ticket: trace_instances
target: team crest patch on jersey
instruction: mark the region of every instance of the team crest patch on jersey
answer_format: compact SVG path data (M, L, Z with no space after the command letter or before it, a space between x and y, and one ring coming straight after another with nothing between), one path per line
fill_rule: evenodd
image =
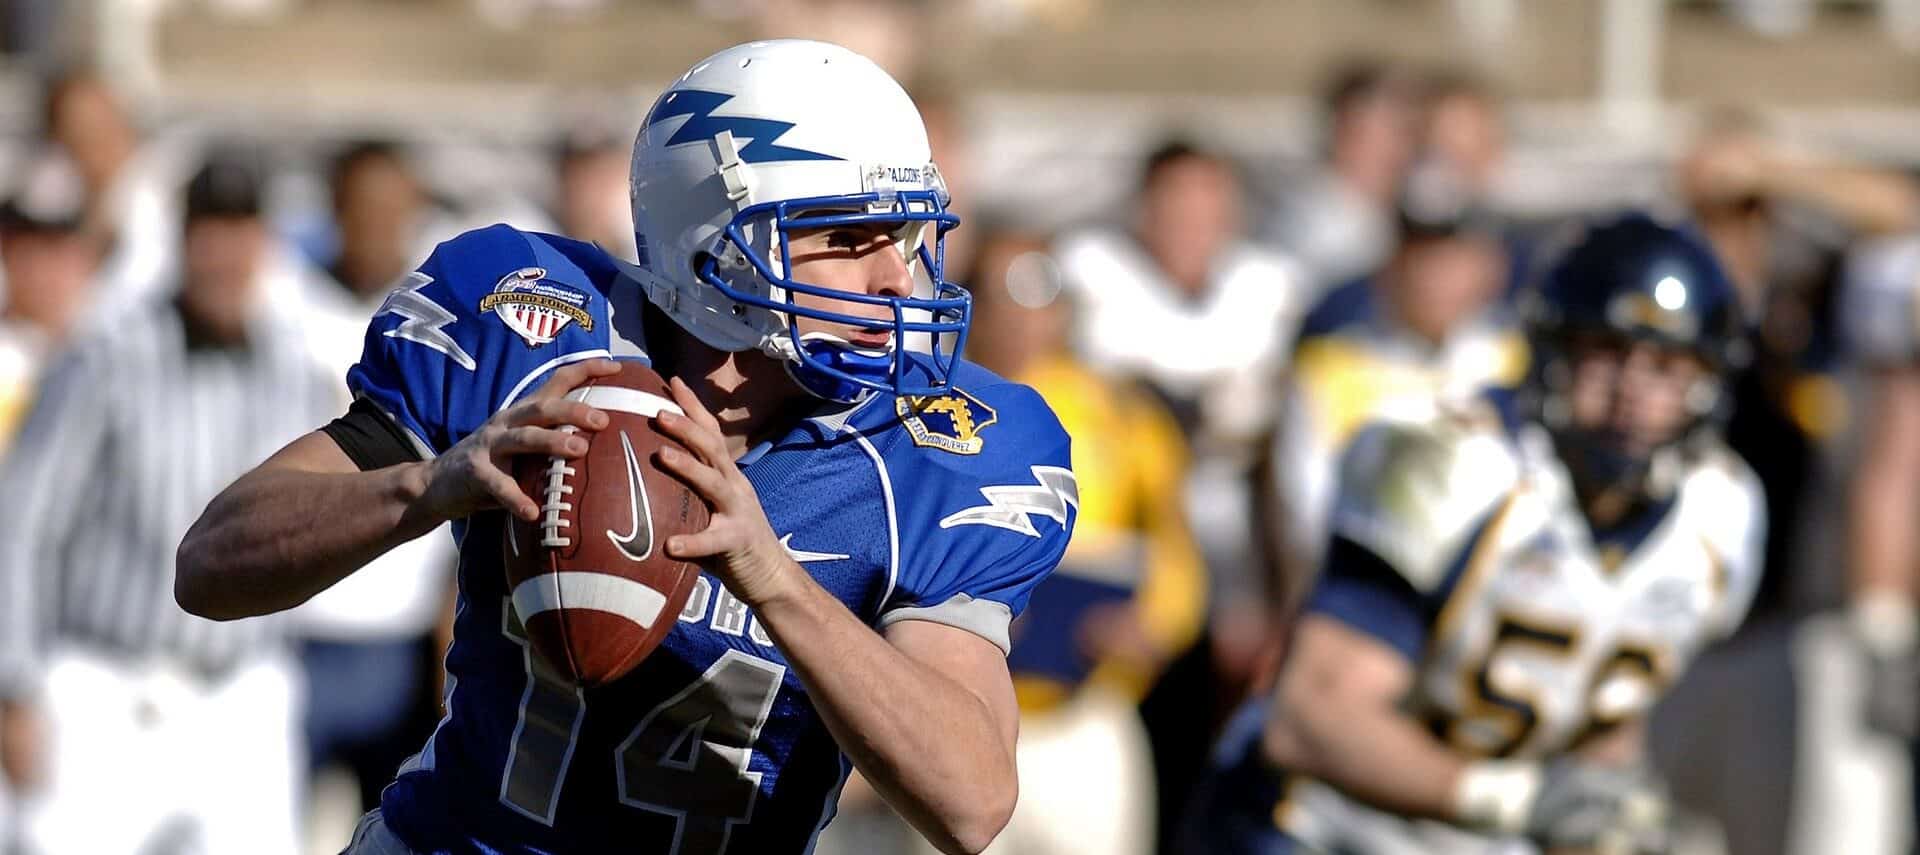
M578 323L581 329L591 331L594 323L591 313L586 310L590 295L545 280L546 268L526 267L507 275L496 284L493 292L479 302L480 312L493 312L532 349L550 343L570 324Z
M953 454L976 455L985 447L980 432L998 420L994 409L962 390L955 388L952 394L941 396L903 396L896 399L895 410L916 446L936 448Z

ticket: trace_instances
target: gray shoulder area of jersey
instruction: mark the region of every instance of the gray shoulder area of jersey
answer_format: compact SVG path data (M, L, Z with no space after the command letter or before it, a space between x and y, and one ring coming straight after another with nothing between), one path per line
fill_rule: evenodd
M1521 463L1512 443L1492 414L1443 414L1425 418L1376 422L1359 433L1343 458L1333 523L1333 532L1369 549L1397 570L1419 590L1429 591L1442 584L1454 558L1479 528L1514 493L1521 480Z

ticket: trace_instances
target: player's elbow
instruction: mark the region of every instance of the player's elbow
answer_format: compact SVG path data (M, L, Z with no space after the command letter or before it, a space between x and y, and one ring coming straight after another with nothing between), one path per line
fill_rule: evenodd
M1314 742L1310 722L1304 719L1294 697L1301 689L1297 685L1301 680L1284 674L1279 690L1271 702L1261 734L1260 747L1265 761L1271 766L1309 774L1316 772L1319 765L1317 753L1313 749Z
M202 523L196 523L183 538L176 550L175 563L174 596L176 602L185 612L202 618L219 621L236 620L250 615L235 608L229 598L221 596L218 550L211 547Z
M195 616L216 620L230 619L231 616L222 616L217 600L211 594L212 587L208 581L209 572L207 551L203 545L204 538L197 537L197 528L186 535L176 549L175 562L174 597L181 609Z
M960 815L949 817L939 835L942 839L934 841L938 849L949 855L979 855L993 842L1009 823L1017 800L1017 783L1010 780L1006 785L992 788L985 796Z

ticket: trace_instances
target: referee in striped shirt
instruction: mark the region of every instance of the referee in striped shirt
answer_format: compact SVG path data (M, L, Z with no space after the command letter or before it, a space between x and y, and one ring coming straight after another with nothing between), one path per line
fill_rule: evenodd
M340 381L322 370L296 323L264 303L261 286L270 237L261 217L261 172L251 156L228 151L214 154L186 187L180 281L171 295L139 307L103 307L117 316L52 367L0 476L15 510L0 516L0 701L13 733L32 732L20 719L37 721L41 786L22 797L22 829L28 850L51 855L164 851L294 853L295 795L299 783L297 678L273 618L217 623L183 613L173 596L175 547L198 512L223 486L340 407Z

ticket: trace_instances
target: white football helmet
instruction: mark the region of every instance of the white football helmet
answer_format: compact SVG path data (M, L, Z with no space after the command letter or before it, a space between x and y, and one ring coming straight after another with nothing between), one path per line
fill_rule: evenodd
M639 264L631 272L655 303L684 328L711 347L731 351L754 349L786 361L795 380L818 396L849 402L875 389L910 395L944 395L971 316L966 291L942 279L945 232L959 223L948 211L946 188L932 162L922 118L901 86L869 59L832 43L777 39L735 46L694 65L653 106L635 142L631 167L631 195ZM932 298L881 296L835 290L793 280L785 262L792 230L855 223L897 222L907 263L932 281ZM793 303L795 293L892 308L892 337L886 350L859 349L832 335L798 333L796 317L872 327L874 321ZM903 345L909 332L931 335L934 353L911 358Z

